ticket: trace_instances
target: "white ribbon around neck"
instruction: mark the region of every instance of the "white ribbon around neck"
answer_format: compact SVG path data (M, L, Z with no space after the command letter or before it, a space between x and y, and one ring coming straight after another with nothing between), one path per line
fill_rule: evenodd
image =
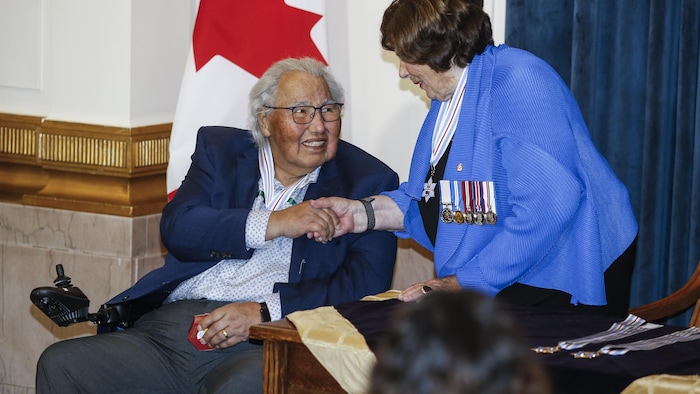
M463 71L454 94L449 101L441 103L433 132L432 141L432 146L430 164L434 167L443 155L455 132L465 91L468 74L468 65Z
M261 176L262 190L264 194L265 207L270 210L276 210L281 209L295 191L307 185L310 181L310 177L313 172L305 175L279 193L275 193L274 183L275 179L274 163L270 145L268 141L265 141L263 146L259 148L259 169Z

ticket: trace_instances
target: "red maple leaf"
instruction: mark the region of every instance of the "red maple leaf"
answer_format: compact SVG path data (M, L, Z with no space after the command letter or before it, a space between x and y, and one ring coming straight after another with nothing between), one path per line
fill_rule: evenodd
M313 57L327 64L321 53L311 39L310 30L322 16L285 5L284 0L201 0L193 33L193 46L195 66L197 71L216 55L224 57L258 78L275 62L286 57Z

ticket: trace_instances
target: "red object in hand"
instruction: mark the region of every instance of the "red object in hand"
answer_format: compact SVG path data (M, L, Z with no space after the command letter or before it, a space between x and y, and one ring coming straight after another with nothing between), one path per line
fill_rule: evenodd
M207 331L205 330L201 331L201 335L197 327L202 319L208 315L206 314L202 314L198 315L195 315L191 326L188 335L188 339L198 350L203 351L208 351L216 349L207 343L203 345L200 341L201 336Z

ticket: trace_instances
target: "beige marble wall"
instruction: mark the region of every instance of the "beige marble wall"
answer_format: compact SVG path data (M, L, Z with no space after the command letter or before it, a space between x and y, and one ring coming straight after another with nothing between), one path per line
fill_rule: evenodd
M162 264L164 252L159 239L159 214L132 218L26 206L17 204L0 203L0 358L0 394L22 394L34 392L36 362L43 349L54 342L68 338L95 334L95 326L87 322L65 327L57 326L30 302L29 295L35 287L52 286L56 275L55 264L62 264L66 275L72 278L72 283L83 291L91 301L89 312L95 312L102 303L129 286L139 277Z

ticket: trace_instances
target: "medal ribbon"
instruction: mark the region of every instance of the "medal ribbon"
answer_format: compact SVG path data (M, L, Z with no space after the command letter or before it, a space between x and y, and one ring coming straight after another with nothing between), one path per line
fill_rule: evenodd
M483 213L482 208L482 193L481 182L477 181L474 181L473 183L475 190L474 195L475 193L475 205L474 207L475 213L479 213L479 212Z
M459 185L459 181L452 181L452 191L454 198L454 202L455 212L457 211L461 211L461 203L460 194L461 196Z
M637 316L630 314L624 321L613 323L609 329L600 333L576 339L559 342L558 346L562 349L569 350L577 349L589 344L615 340L629 336L652 329L659 328L661 325L649 324L643 319Z
M643 319L630 313L624 321L614 323L605 331L576 339L560 341L555 347L550 347L542 346L532 349L538 353L553 353L560 350L572 350L580 348L590 344L616 340L640 333L651 329L655 329L661 327L661 325L648 323Z
M439 181L440 185L440 190L441 204L445 207L450 207L450 210L452 205L451 198L451 192L450 187L451 189L450 181L446 180L441 180Z
M311 180L310 178L314 172L312 172L299 179L294 183L283 190L279 193L275 194L274 189L274 183L275 175L272 152L268 141L265 141L263 147L259 148L259 169L261 176L262 190L266 208L270 210L276 210L281 209L285 202L291 199L291 195L297 190L307 185Z
M484 181L485 196L486 212L490 211L496 213L495 203L494 188L494 183L491 181Z
M637 341L625 344L609 345L604 346L600 349L600 353L611 355L624 355L629 351L650 350L678 342L686 342L700 339L700 327L690 327L690 328L664 335L660 337Z
M468 71L468 65L462 73L455 92L448 102L441 102L440 107L432 137L432 146L430 162L431 166L435 166L444 153L455 132L456 127L466 86Z
M470 186L470 182L468 181L462 181L462 195L465 206L465 213L466 213L471 211L471 207L470 196L471 194L469 190Z

